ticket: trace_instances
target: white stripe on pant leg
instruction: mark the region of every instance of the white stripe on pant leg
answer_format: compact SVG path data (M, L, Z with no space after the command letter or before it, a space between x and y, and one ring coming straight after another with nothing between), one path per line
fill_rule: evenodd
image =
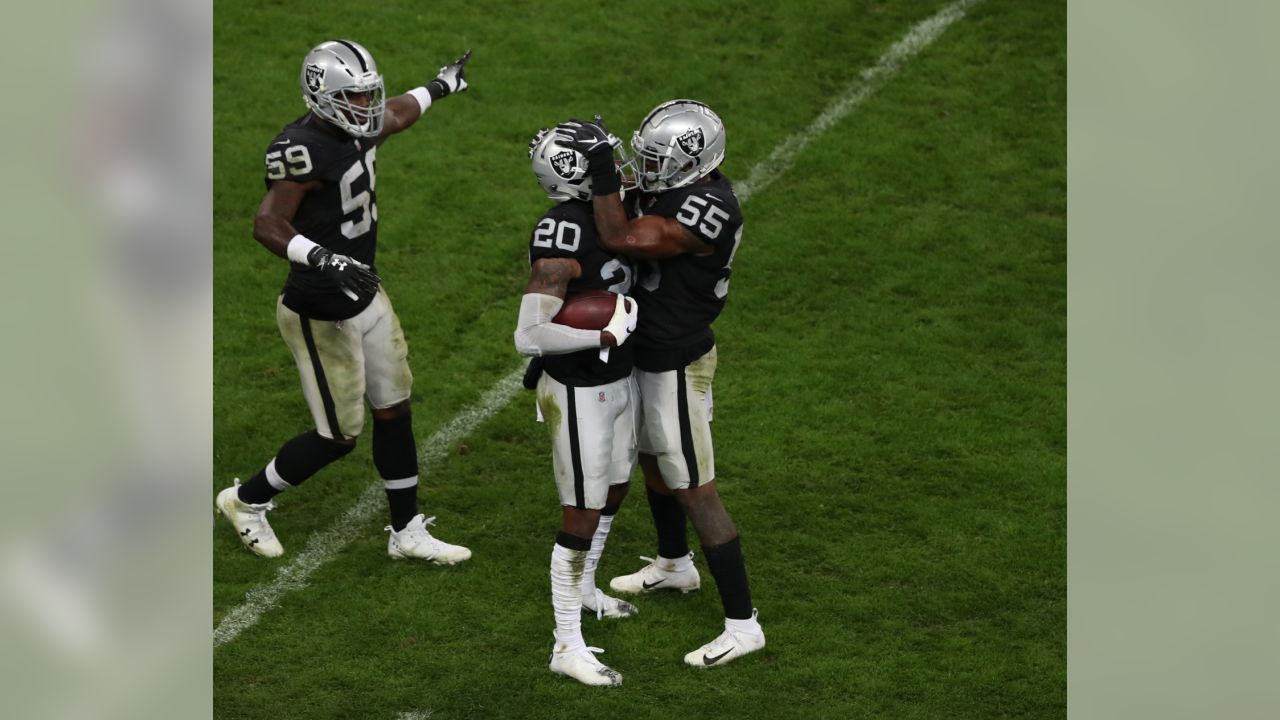
M935 40L979 0L959 0L914 26L839 96L827 108L809 127L779 144L765 160L755 166L735 190L741 204L787 171L801 151L812 141L857 107L896 74L905 62ZM229 611L214 631L214 647L231 641L277 604L284 593L305 587L308 576L349 543L382 504L382 488L371 484L354 506L328 529L312 536L304 550L277 572L273 580L250 590L242 603ZM422 446L420 454L424 467L443 458L455 442L500 410L522 389L523 366L496 383L481 399L443 427Z
M290 483L283 479L276 469L276 458L273 457L266 468L265 473L268 483L276 490L282 492L293 487Z
M393 480L384 480L383 485L385 490L398 490L411 488L417 485L420 477L416 475L408 478Z

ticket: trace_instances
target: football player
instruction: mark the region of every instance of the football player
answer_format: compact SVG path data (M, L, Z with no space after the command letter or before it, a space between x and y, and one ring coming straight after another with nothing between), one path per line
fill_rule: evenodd
M307 54L301 66L301 93L309 112L284 128L265 150L265 194L254 220L254 238L291 265L277 305L277 325L296 362L315 428L285 442L274 457L243 486L238 480L217 495L216 508L231 521L243 544L259 556L280 556L284 551L266 518L276 494L296 486L353 450L364 425L364 402L367 397L373 416L372 452L390 507L388 554L394 559L413 558L451 565L470 558L470 550L435 539L426 528L434 521L417 512L418 455L411 424L410 394L412 381L404 334L375 268L378 216L375 193L377 148L389 137L412 126L433 103L469 88L463 73L471 52L444 67L425 85L385 100L384 83L371 54L355 41L335 40L321 43Z
M636 573L612 579L611 588L624 593L698 589L700 580L687 547L685 516L692 522L724 605L725 629L717 638L684 656L687 664L701 668L718 667L766 645L752 602L738 533L716 490L710 421L712 382L718 362L712 324L726 304L733 258L742 238L743 218L729 179L717 170L725 154L725 131L722 121L705 103L674 99L652 109L633 136L634 169L641 192L634 219L629 219L618 193L607 193L597 185L592 208L603 248L642 261L635 296L642 310L634 342L636 374L642 406L639 434L639 457L659 538L658 558ZM565 142L587 156L590 176L607 178L612 172L612 156L604 123L571 121L557 127Z
M540 359L542 371L536 383L539 418L546 422L552 443L553 468L562 509L562 525L552 549L550 573L555 627L550 669L589 685L620 685L623 677L594 657L601 649L587 647L581 632L581 613L584 609L603 617L627 617L638 612L633 605L604 594L596 587L594 575L614 517L628 490L628 481L637 463L632 368L633 343L624 344L637 325L637 303L624 295L630 290L632 274L630 263L602 250L592 213L593 179L581 154L561 143L556 132L544 129L531 140L529 153L534 174L549 198L558 203L544 214L533 230L529 244L530 277L523 294L514 341L519 354ZM578 329L553 322L568 293L596 289L618 293L613 315L603 330ZM611 172L605 180L596 179L594 188L618 194L620 182L613 157L622 142L610 135L607 150Z

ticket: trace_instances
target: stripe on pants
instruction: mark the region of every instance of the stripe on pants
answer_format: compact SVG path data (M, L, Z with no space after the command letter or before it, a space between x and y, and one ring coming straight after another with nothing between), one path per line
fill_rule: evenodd
M581 510L585 510L585 493L576 407L576 387L566 385L568 431L569 435L571 460L574 477L575 506Z
M681 448L685 461L690 479L690 488L696 488L699 484L699 478L697 458L693 443L689 411L685 368L681 367L677 371L677 401Z
M302 316L298 316L305 342L311 361L316 381L329 426L330 434L335 441L344 439L338 423L335 406L318 353L311 327L311 319Z

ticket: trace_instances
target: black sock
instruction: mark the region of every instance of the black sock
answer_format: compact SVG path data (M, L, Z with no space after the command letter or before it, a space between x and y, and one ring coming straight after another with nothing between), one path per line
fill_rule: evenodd
M373 430L372 451L375 466L383 479L390 512L392 528L399 533L418 513L417 488L418 462L416 445L413 437L411 412L407 411L396 418L380 421L375 418Z
M344 445L322 437L317 431L311 430L285 442L274 459L276 472L289 486L296 487L329 464L347 455L354 449L354 445ZM239 488L238 498L244 503L259 504L267 502L282 490L269 483L266 466Z
M418 513L417 484L407 488L393 489L385 489L391 517L391 525L396 532L401 531Z
M565 548L571 550L586 552L590 550L592 538L583 538L573 535L562 530L557 533L556 543Z
M664 495L646 487L648 501L658 537L658 555L663 558L676 559L687 556L689 552L686 516L674 495Z
M739 537L735 536L732 540L722 544L709 547L704 545L702 549L722 599L726 617L732 619L751 619L753 612L753 607Z

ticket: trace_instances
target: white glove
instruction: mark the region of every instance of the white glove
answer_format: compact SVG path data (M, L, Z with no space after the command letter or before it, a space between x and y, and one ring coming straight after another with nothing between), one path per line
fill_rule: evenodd
M464 76L465 66L471 56L471 50L467 50L465 54L453 63L440 68L439 74L426 86L433 101L451 94L465 91L470 86Z
M633 299L627 296L619 294L617 298L613 315L603 331L608 332L615 338L616 346L621 346L636 330L638 318L638 303ZM600 358L602 362L607 362L610 348L606 347L600 350Z

